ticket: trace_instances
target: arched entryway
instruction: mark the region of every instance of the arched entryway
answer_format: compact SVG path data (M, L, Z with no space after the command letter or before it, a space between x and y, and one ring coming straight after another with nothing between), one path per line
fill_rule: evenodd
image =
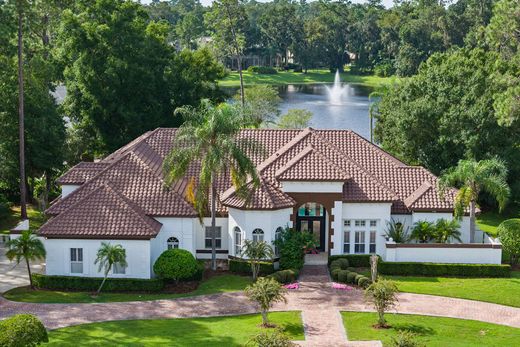
M317 249L320 251L325 251L325 247L326 243L325 238L326 216L326 210L323 205L316 203L312 202L308 202L300 206L297 213L296 220L296 229L301 232L309 232L314 235L317 242L318 242Z

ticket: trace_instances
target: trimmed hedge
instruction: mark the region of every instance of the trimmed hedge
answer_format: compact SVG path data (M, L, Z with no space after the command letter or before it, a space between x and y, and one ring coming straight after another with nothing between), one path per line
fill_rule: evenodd
M277 74L278 72L275 68L271 67L261 66L249 66L247 70L247 71L251 73L262 74Z
M349 272L347 276L347 283L354 284L356 283L355 279L358 274L355 272Z
M229 259L229 272L252 274L250 262L240 259ZM259 275L267 275L271 274L275 272L274 265L272 262L260 262L260 270Z
M328 261L329 266L333 261L334 261L338 259L347 259L350 267L358 268L359 267L370 267L370 260L371 254L347 254L345 255L337 255L329 256Z
M340 270L338 273L337 278L338 282L345 283L347 282L348 274L351 273L346 270Z
M48 334L43 324L36 316L29 314L17 314L6 319L0 322L0 346L5 347L28 347L37 346L44 342L48 342Z
M357 284L357 285L363 288L367 288L372 282L369 278L365 276L362 276L358 279Z
M42 289L57 290L96 291L104 278L92 277L66 276L55 276L39 274L32 274L33 283L36 287ZM104 292L115 291L126 291L157 292L162 290L164 287L164 282L160 279L141 279L119 278L108 278L105 283L103 289Z
M297 270L291 269L286 269L288 270L283 270L277 271L267 276L269 278L273 278L278 282L282 284L286 284L293 283L297 280L299 273Z
M402 262L386 262L380 261L378 265L378 271L382 274L389 275L412 276L442 276L465 277L511 277L511 270L510 265L476 264L456 264L434 263Z

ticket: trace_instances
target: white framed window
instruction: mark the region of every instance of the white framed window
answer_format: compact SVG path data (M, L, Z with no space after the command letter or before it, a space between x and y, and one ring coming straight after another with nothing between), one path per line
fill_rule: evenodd
M343 221L344 227L350 227L351 225L351 220L345 220Z
M75 274L82 274L83 272L83 249L81 248L70 248L70 273Z
M258 228L257 228L253 230L252 235L252 240L255 242L260 242L264 241L264 233L262 229Z
M364 220L355 220L354 223L355 227L365 227L366 223L366 221Z
M179 240L175 237L171 237L167 239L167 249L178 249L180 244Z
M113 266L113 274L126 274L126 270L127 266L124 266L120 263L114 263Z
M374 228L372 227L377 227L377 220L370 220L370 225L369 223L370 227Z
M275 232L275 241L276 241L280 240L282 235L283 229L282 227L278 227ZM275 244L274 250L275 252L275 256L277 256L278 257L280 255L280 251L279 247Z
M212 228L210 227L206 227L205 230L205 248L210 249L212 248ZM216 249L221 249L222 240L221 235L221 228L222 227L218 226L215 229L215 245Z
M234 229L235 241L235 256L239 256L241 254L242 250L242 232L240 228L239 227L235 227Z
M354 253L358 253L363 254L365 253L365 231L355 231L354 249Z
M349 254L351 253L350 246L350 232L349 230L345 230L344 233L344 237L343 252L347 254Z
M370 236L369 243L369 253L375 254L376 252L376 236L377 232L375 230L371 230L370 233L369 238Z

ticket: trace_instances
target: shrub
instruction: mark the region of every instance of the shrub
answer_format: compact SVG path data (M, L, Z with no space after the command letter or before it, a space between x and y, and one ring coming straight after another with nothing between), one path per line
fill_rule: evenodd
M403 222L397 221L392 218L391 220L386 222L386 228L384 236L388 239L392 238L393 241L397 243L405 243L409 241L410 237L409 232L409 228L404 226Z
M336 267L338 267L343 270L347 270L348 266L349 268L349 263L348 259L344 258L340 258L331 262L331 268Z
M391 344L392 347L420 347L424 346L423 344L417 341L416 336L415 334L408 330L401 330L396 337L392 337Z
M378 314L378 327L386 327L386 321L384 317L385 312L395 306L397 299L396 295L398 291L396 284L392 281L383 279L369 285L365 292L365 297L368 302L372 303Z
M389 275L414 276L442 276L465 277L510 277L510 273L511 269L509 265L479 264L460 264L438 263L399 262L380 262L378 266L378 271L382 274Z
M0 322L0 346L5 347L27 347L37 346L44 342L48 342L48 337L46 329L38 318L30 314L18 314L1 321Z
M241 259L230 259L228 263L229 265L229 271L236 273L247 274L251 274L251 265L249 261ZM271 274L275 271L273 262L269 262L260 262L260 269L259 271L260 275L266 275Z
M247 70L247 71L251 73L262 74L277 74L278 72L275 68L271 67L259 66L249 66Z
M337 278L338 282L345 283L347 283L348 275L349 273L351 273L346 270L339 270Z
M338 280L338 276L339 272L344 271L346 270L342 270L339 268L335 268L330 271L332 279L337 281Z
M416 240L421 243L427 243L435 238L436 228L433 222L422 220L424 221L419 221L414 224L412 229L410 238L413 240Z
M354 284L358 284L359 280L364 277L367 277L365 276L360 274L356 274L354 281Z
M355 284L355 279L358 274L354 272L349 272L347 275L347 283L354 284Z
M258 334L251 338L247 346L264 347L289 347L296 346L290 339L288 336L283 333L280 329L277 329L272 332L264 331Z
M371 281L368 277L364 276L362 276L362 277L358 279L357 285L363 288L367 288L372 282Z
M329 259L329 265L333 261L337 259L347 259L349 263L350 266L355 268L364 267L370 267L370 259L371 255L369 254L348 254L344 255L338 255L330 256Z
M280 269L295 269L299 270L303 267L305 254L304 249L312 248L315 246L315 242L311 233L299 232L289 228L286 228L281 234L279 239L274 242L280 251Z
M39 274L32 274L32 277L35 287L42 289L57 290L67 290L90 291L96 290L102 282L103 278L91 277L67 276L54 276ZM105 283L104 286L105 291L131 291L154 292L161 291L164 287L164 282L160 279L142 279L120 278L108 278Z
M380 77L388 77L394 74L395 74L395 70L394 65L393 63L389 61L385 61L378 64L374 67L374 74Z
M513 265L517 264L520 258L520 219L510 219L502 222L498 227L497 231L498 235L503 247L503 251L509 254L510 258L510 263Z
M198 264L194 256L189 251L181 249L170 249L163 252L156 261L153 266L154 273L160 278L168 280L173 280L175 281L191 279L196 273L198 269Z
M266 277L271 278L272 278L279 282L279 283L284 284L292 283L296 281L298 276L298 270L288 269L286 270L282 270L275 272L268 276Z

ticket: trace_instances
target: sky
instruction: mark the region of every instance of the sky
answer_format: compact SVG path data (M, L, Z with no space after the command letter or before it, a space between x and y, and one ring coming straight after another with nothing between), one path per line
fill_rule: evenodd
M383 0L383 3L387 8L392 6L393 2L393 0ZM202 4L206 6L211 4L212 2L212 0L200 0ZM366 0L350 0L354 3L362 3L366 2ZM145 3L143 4L149 3L152 1L150 0L141 0L141 3ZM260 2L268 2L271 0L257 0Z

